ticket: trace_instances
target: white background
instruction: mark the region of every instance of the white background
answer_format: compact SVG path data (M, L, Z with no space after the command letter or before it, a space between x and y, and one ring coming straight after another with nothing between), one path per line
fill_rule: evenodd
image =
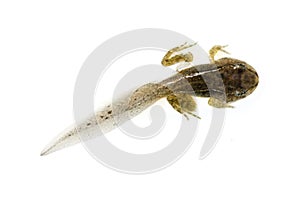
M299 199L300 162L299 102L299 34L298 25L300 16L297 1L188 1L112 1L53 1L46 3L39 1L9 1L0 3L0 83L1 99L0 104L1 130L0 153L1 157L0 174L0 199L121 199L260 199ZM84 60L97 46L114 35L134 29L147 27L170 29L186 35L198 42L206 51L214 44L229 44L228 50L235 57L246 61L256 68L260 76L260 83L257 89L251 96L235 104L235 109L228 110L222 136L213 152L205 160L198 160L202 142L205 135L199 134L189 151L175 164L160 172L144 175L131 175L119 173L105 167L97 162L79 145L61 151L46 157L40 157L39 153L48 141L73 121L73 91L76 77ZM206 112L210 111L205 101L200 100L199 113L202 118L200 128L206 126ZM166 112L179 118L177 113L167 108Z

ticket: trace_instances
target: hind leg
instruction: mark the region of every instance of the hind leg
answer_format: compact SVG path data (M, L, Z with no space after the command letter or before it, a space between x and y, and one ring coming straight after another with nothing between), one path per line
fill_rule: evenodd
M177 47L173 48L167 52L165 56L163 58L161 62L163 66L168 66L181 62L190 62L193 60L193 56L192 53L189 52L184 54L183 53L179 54L177 53L183 50L191 47L195 45L196 45L196 43L192 44L185 43Z
M175 95L169 95L167 98L167 100L174 109L185 116L188 120L189 119L187 115L187 114L197 118L200 119L201 119L200 117L193 113L196 109L197 106L195 101L192 97L192 96L185 94L177 94Z

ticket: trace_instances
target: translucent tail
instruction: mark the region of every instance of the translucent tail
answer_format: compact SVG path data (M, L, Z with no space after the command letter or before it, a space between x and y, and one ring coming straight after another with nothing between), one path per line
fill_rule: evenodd
M100 111L96 112L94 116L88 118L82 122L72 126L64 131L52 140L44 149L41 153L41 157L42 156L49 154L53 152L67 147L78 143L82 140L80 136L84 136L84 139L91 139L95 137L99 136L112 130L116 128L121 124L134 117L143 111L158 100L168 95L170 92L167 88L159 84L149 83L135 90L132 94L122 98L116 102L112 104L107 106ZM100 126L101 130L100 133L97 131ZM81 135L79 136L78 131Z

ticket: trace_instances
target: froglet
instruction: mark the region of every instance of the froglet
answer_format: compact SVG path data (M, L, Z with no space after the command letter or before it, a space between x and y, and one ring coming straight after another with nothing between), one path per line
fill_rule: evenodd
M259 80L258 74L255 69L244 61L226 57L215 60L214 58L218 51L229 53L223 49L227 46L214 45L209 52L211 63L193 66L179 71L170 77L156 83L148 83L138 88L131 93L92 115L92 116L64 131L45 147L41 154L42 156L77 143L81 142L78 132L86 139L91 139L99 136L112 130L140 113L160 99L165 98L175 110L187 117L189 115L199 118L194 112L196 109L196 103L193 97L209 97L208 104L214 107L221 108L227 108L234 107L230 103L244 98L251 94L257 87ZM177 53L183 50L191 47L196 44L189 45L186 43L168 51L162 61L162 66L169 66L181 62L192 62L193 56L190 52L186 53ZM97 131L100 126L101 132Z

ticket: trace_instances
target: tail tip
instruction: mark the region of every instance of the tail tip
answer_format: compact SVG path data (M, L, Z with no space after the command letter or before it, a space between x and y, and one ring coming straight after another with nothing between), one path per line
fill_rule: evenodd
M41 151L40 156L45 156L51 153L53 149L52 147L47 147Z

